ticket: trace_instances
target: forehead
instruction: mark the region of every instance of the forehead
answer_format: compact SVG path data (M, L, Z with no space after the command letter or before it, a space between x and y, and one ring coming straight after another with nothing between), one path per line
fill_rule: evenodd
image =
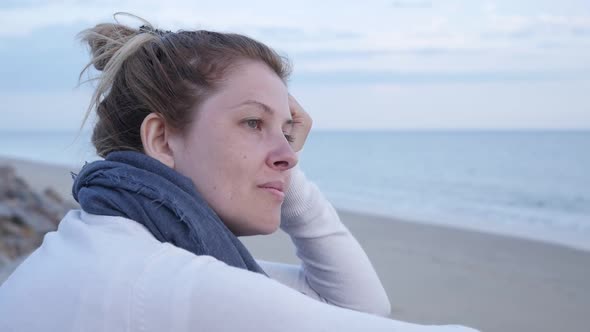
M285 84L277 74L272 69L262 62L254 61L243 61L230 69L226 74L217 93L211 98L218 106L227 107L231 107L248 100L254 100L265 104L279 112L284 112L289 113L288 100L288 90Z

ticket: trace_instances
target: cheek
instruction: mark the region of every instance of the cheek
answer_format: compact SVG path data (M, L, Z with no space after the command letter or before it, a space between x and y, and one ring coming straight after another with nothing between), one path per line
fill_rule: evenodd
M190 177L206 200L211 204L227 208L229 203L240 205L247 204L252 196L252 191L256 184L258 174L265 161L264 156L264 146L259 137L240 128L216 125L197 126L195 134L190 137L184 157L184 168L190 173Z
M207 183L208 190L215 192L215 200L220 201L226 200L233 202L243 199L243 196L247 194L248 187L253 183L255 174L254 157L250 152L247 144L243 140L239 140L226 136L208 145L207 150L203 155L200 162L203 166L203 171L201 175Z

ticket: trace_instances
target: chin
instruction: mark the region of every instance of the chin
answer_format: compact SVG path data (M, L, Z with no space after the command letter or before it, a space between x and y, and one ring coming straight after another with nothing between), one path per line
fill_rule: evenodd
M245 236L266 235L271 234L277 231L280 225L281 217L281 208L277 209L259 209L262 211L256 211L259 213L251 213L255 211L242 211L241 215L236 213L232 214L224 214L220 213L219 216L222 221L231 232L236 236Z
M268 235L273 233L277 231L279 227L279 222L277 222L273 224L272 227L269 227L260 231L259 234L260 235Z
M235 231L236 236L247 236L264 235L268 235L273 233L277 231L279 227L280 223L280 217L269 220L264 220L263 218L259 218L253 222L248 224L252 226L250 227L239 230L237 233Z

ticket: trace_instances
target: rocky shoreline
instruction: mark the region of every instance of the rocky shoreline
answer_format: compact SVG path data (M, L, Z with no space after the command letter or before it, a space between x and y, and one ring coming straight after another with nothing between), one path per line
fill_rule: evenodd
M40 192L34 191L25 180L17 175L16 171L12 166L0 165L0 285L17 266L33 251L40 245L45 234L56 229L59 222L69 210L77 207L70 201L63 199L59 193L52 188L46 188Z

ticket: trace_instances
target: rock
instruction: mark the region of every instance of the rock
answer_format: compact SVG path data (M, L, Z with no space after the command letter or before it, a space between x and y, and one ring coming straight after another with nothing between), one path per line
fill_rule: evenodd
M11 263L12 261L9 257L5 255L0 253L0 269L5 268L3 267Z
M45 197L57 204L63 204L64 202L63 198L61 197L57 191L52 188L46 188L43 192L44 197Z
M13 168L0 165L0 283L4 280L3 275L7 277L16 267L19 259L23 259L40 245L44 236L48 232L56 229L59 222L70 209L75 208L74 204L67 202L52 188L47 188L41 193L32 190L26 181L18 176Z
M12 218L12 209L4 204L0 201L0 220L4 219L8 219Z
M13 208L13 216L18 219L17 223L25 224L32 230L37 233L43 234L50 231L55 230L55 223L51 221L50 217L46 216L52 211L47 211L35 209L26 209L25 207L17 206Z

